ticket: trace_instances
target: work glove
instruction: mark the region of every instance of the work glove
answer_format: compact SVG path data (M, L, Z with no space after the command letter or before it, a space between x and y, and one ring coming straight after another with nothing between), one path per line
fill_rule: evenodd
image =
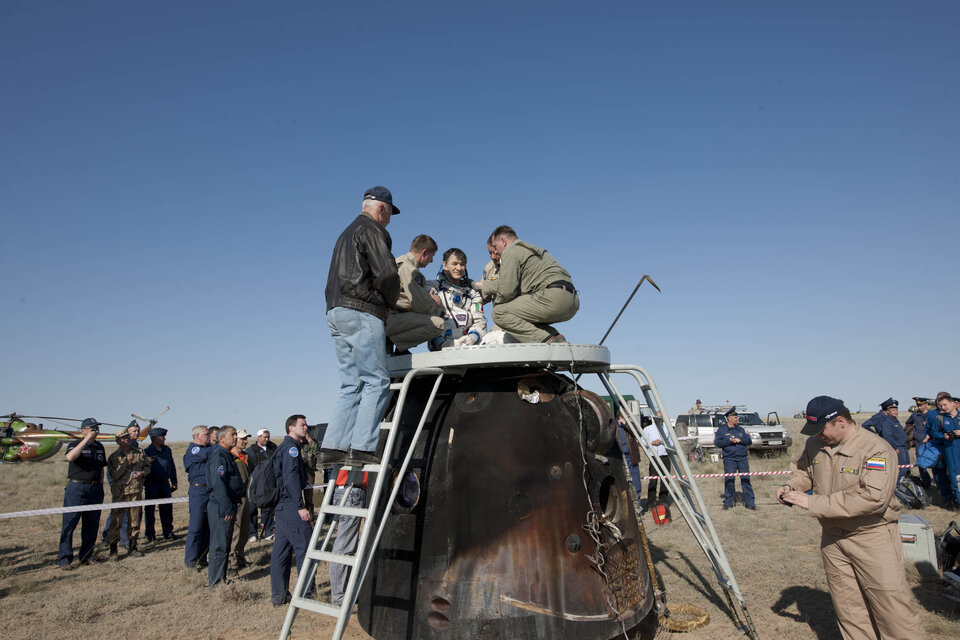
M482 281L473 280L470 284L471 288L479 292L483 291L482 290Z
M454 340L454 347L465 346L471 346L477 343L478 339L476 334L470 333Z

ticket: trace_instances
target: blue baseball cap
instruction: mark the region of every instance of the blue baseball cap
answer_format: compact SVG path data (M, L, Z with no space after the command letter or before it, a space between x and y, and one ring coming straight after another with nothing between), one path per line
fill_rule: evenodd
M816 435L822 432L826 424L837 417L840 413L847 409L841 400L827 396L819 396L814 398L808 403L805 413L806 422L804 426L801 430L802 434L810 436Z
M375 186L366 190L363 197L364 200L373 200L383 202L391 205L393 209L392 215L396 215L400 214L400 210L393 204L392 195L390 191L386 187L380 186Z

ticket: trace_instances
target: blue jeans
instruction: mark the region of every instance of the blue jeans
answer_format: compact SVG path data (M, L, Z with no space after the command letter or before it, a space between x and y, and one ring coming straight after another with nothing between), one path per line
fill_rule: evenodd
M81 543L79 551L79 560L86 563L92 559L98 533L101 512L97 510L80 512L64 513L62 519L62 526L58 556L58 565L71 564L73 557L73 534L77 525L81 523ZM65 489L63 506L75 506L97 504L102 504L104 495L102 484L86 485L68 481Z
M321 447L345 451L349 449L368 451L376 450L379 438L379 427L389 396L389 376L385 346L386 339L384 322L370 314L341 307L336 307L327 312L327 320L334 343L340 378L339 396L324 437Z

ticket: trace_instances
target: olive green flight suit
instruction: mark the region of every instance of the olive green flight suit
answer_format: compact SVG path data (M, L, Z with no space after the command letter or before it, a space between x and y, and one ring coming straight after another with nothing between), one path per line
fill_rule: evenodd
M429 294L429 289L425 286L426 280L419 270L415 256L409 252L396 259L401 289L398 301L385 322L386 335L396 346L398 350L407 350L442 334L445 325L438 306Z
M853 425L853 432L846 442L832 446L815 437L808 438L803 454L793 464L795 471L787 484L796 491L814 490L808 502L810 515L817 518L822 525L821 554L828 585L842 635L845 640L876 640L874 623L882 639L922 639L926 636L905 579L903 551L898 526L900 504L893 494L898 476L896 452L886 441L869 431Z
M501 255L499 275L496 280L486 280L483 285L485 297L489 296L494 302L492 318L499 328L514 336L520 343L541 342L558 332L549 324L571 319L579 309L579 299L577 294L562 288L546 288L554 282L572 283L569 273L545 250L520 240L516 240L504 249Z

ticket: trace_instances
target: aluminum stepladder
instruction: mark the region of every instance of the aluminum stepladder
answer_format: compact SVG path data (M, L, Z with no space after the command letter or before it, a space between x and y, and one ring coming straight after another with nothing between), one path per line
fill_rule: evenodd
M395 501L416 446L444 375L444 369L432 368L409 369L402 382L391 382L390 391L399 394L389 420L384 419L379 427L388 433L380 464L363 466L362 471L374 474L374 484L367 501L368 507L345 507L352 485L345 485L341 504L332 503L338 475L334 473L327 486L317 520L313 530L307 552L298 571L298 578L280 634L280 640L287 640L298 609L305 609L336 618L337 622L331 639L341 640L364 578L374 556L392 505ZM436 376L428 399L397 474L398 481L393 484L388 500L381 502L380 498L385 488L390 455L394 448L399 425L409 388L414 379L425 376ZM352 568L340 606L306 597L312 585L318 564L322 561L346 565ZM331 518L336 515L364 518L354 554L346 555L335 554L330 551L337 524ZM322 530L325 524L329 524L325 536ZM317 543L323 534L323 541L318 549Z
M710 563L723 593L741 631L754 640L759 639L745 602L686 458L679 446L679 442L652 377L643 368L633 365L609 365L609 373L597 373L611 397L615 397L626 419L627 426L665 482L671 497ZM645 402L640 406L648 409L666 449L673 473L665 467L650 440L644 435L639 416L632 413L626 400L611 379L611 374L624 374L633 378L641 388Z

